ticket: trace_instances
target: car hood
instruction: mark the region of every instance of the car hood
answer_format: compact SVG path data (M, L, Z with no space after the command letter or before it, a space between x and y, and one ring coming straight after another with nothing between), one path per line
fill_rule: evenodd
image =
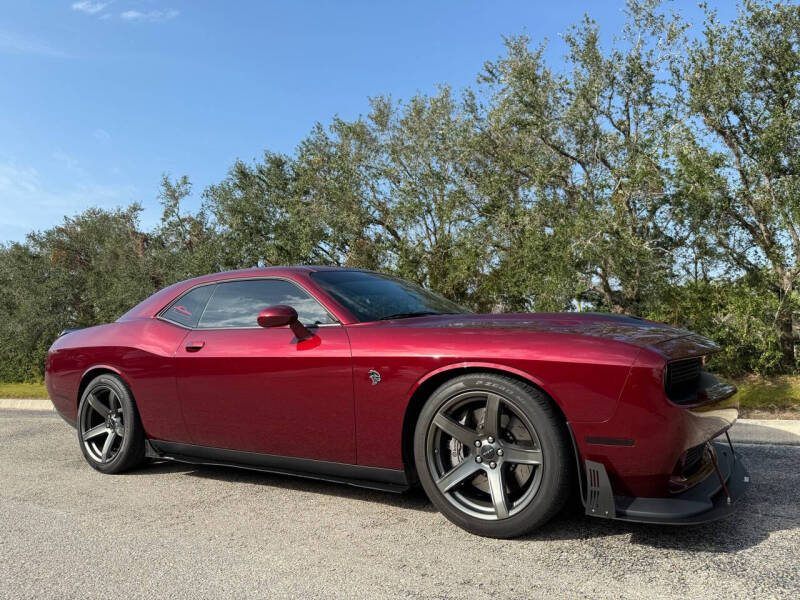
M455 328L493 330L513 330L530 332L559 333L603 338L650 349L670 359L702 355L717 351L719 347L712 341L692 332L665 324L629 316L599 313L507 313L503 314L477 314L439 315L393 321L394 325L420 327Z

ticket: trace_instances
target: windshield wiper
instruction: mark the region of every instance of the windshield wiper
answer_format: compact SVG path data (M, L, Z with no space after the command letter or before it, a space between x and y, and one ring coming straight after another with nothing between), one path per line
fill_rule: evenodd
M387 320L407 318L414 317L431 315L446 314L435 311L417 311L411 312L398 313L385 316L381 317L380 320Z

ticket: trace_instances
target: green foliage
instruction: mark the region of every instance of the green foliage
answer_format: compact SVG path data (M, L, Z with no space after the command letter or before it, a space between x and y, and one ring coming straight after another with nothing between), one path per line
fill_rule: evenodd
M25 244L11 244L0 249L0 286L4 291L0 305L0 380L27 380L41 378L46 350L61 330L68 327L84 327L113 320L136 303L163 285L164 279L151 270L150 238L138 229L139 205L134 205L125 210L107 211L91 209L73 218L66 218L63 224L48 230L29 234Z
M290 156L267 151L259 162L235 162L224 179L202 191L201 209L191 212L182 205L193 192L187 177L161 180L161 224L147 232L140 229L138 205L112 211L91 209L49 230L31 233L25 242L0 247L0 381L41 379L46 349L61 329L111 321L158 288L203 273L258 265L331 264L384 270L414 280L479 311L590 310L637 314L696 330L722 344L713 367L727 374L792 372L796 369L793 317L800 309L797 287L800 265L800 8L794 3L745 1L735 22L722 25L709 10L702 30L665 11L658 0L629 0L627 25L610 44L588 16L564 35L567 51L564 64L548 64L543 49L524 37L508 37L504 55L486 63L476 86L457 97L449 87L399 103L388 97L372 98L369 115L350 121L337 118L315 126Z
M691 142L676 153L680 170L676 207L683 211L688 220L697 224L696 234L713 241L718 268L744 277L766 293L761 295L774 312L767 318L777 335L782 366L786 369L795 369L793 315L798 309L797 279L800 272L800 118L800 5L746 1L738 19L729 25L720 24L713 11L707 11L704 36L694 42L680 65L681 79L677 95L694 121L686 130Z
M745 280L733 281L709 281L699 280L689 282L671 289L668 297L663 297L660 305L642 316L690 329L714 340L721 346L721 351L712 357L710 368L714 371L733 376L751 372L768 375L783 372L778 334L771 322L775 313L775 300L773 296Z

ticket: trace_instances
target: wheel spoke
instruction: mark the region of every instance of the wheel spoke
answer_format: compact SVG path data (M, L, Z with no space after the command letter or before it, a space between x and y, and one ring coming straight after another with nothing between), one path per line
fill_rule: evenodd
M111 450L114 441L116 437L116 433L111 429L108 436L105 441L102 451L101 455L103 462L107 462L109 459L109 454Z
M471 447L478 438L477 433L460 424L443 414L439 413L434 419L434 424L446 433L462 443Z
M488 481L493 504L497 518L502 519L507 518L509 514L508 500L504 484L501 467L487 471Z
M453 468L447 473L439 479L436 483L442 493L446 493L475 473L479 468L475 462L467 458Z
M109 407L112 412L115 410L115 405L119 403L114 400L118 400L115 393L114 394L113 390L109 390L108 395L108 399Z
M105 423L94 427L83 433L82 438L85 441L106 433L109 433L109 431L106 427Z
M541 450L537 450L526 448L513 444L503 444L504 455L503 457L506 462L519 464L536 465L542 464L542 455Z
M487 399L484 422L484 433L488 436L498 437L500 422L500 397L491 393L487 395Z
M88 396L88 401L92 408L97 412L105 419L110 411L93 393Z

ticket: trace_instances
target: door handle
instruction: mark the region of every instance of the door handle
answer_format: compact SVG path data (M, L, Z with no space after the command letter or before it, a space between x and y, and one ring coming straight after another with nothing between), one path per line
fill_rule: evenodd
M196 340L187 342L185 347L188 352L196 352L200 350L205 346L205 342L200 340Z

